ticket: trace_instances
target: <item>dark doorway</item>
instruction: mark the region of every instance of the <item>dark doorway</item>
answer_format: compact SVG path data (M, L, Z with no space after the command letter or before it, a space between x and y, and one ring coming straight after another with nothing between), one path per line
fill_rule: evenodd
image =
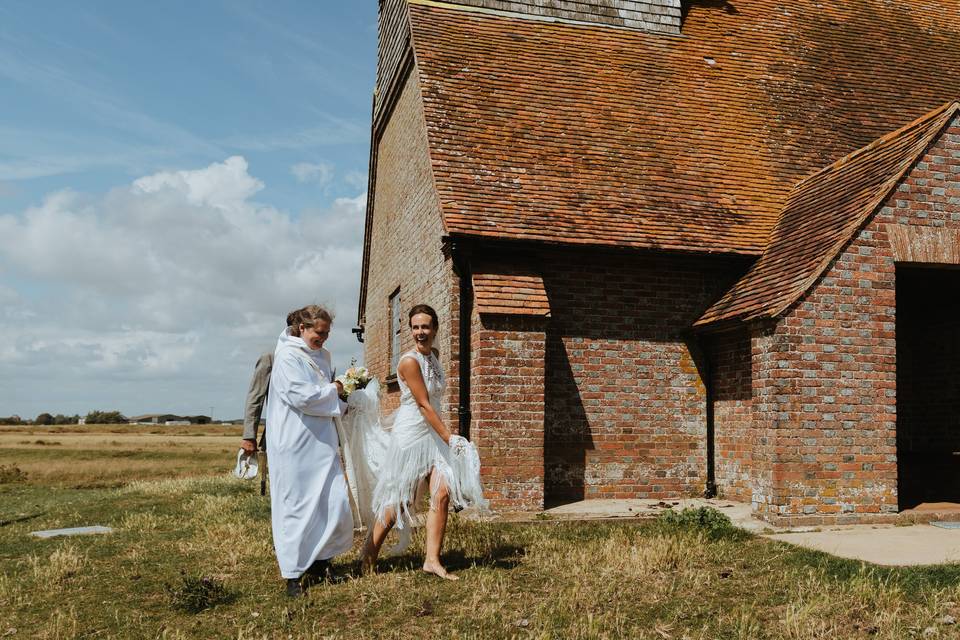
M960 503L960 270L953 268L898 266L896 274L897 398L897 445L899 506L902 511L923 503L946 502Z

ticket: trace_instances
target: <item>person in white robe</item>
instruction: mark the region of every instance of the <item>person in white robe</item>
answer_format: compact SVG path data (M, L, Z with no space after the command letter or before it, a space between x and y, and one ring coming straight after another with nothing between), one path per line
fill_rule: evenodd
M280 335L274 357L267 403L267 447L271 457L270 489L274 545L282 577L287 580L287 594L294 597L303 594L301 578L307 573L322 577L328 569L330 559L349 550L352 546L353 520L346 481L340 459L337 432L333 420L345 413L346 405L339 397L343 388L334 381L329 352L322 348L330 330L332 315L321 307L312 305L301 310L298 326L288 328Z

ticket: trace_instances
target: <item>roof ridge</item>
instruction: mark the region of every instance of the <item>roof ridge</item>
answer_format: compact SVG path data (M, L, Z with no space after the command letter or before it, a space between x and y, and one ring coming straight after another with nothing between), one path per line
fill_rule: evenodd
M838 170L852 161L891 140L899 137L914 129L925 127L929 122L951 110L960 110L960 97L956 100L949 101L896 130L886 134L866 145L855 150L824 167L799 180L791 191L792 194L802 185L815 178L833 170Z

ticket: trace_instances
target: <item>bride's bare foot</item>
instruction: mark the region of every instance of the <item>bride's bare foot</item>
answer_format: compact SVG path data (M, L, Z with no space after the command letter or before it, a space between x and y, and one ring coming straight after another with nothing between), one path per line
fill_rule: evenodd
M453 581L460 580L458 576L448 573L444 567L438 563L424 563L422 568L424 572L432 574L444 579Z
M376 561L377 559L373 552L372 545L369 540L363 545L360 554L360 561L361 575L370 575L376 573Z

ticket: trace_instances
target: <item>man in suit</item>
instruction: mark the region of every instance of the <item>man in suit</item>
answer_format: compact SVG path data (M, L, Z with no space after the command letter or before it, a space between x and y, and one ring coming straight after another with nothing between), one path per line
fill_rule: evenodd
M261 495L265 495L266 483L266 425L265 425L258 444L257 434L269 388L270 375L273 367L274 352L264 352L257 360L246 398L244 413L244 427L241 445L241 449L248 454L258 454L261 480ZM299 310L290 313L287 317L287 327L291 326L295 322L299 322Z

